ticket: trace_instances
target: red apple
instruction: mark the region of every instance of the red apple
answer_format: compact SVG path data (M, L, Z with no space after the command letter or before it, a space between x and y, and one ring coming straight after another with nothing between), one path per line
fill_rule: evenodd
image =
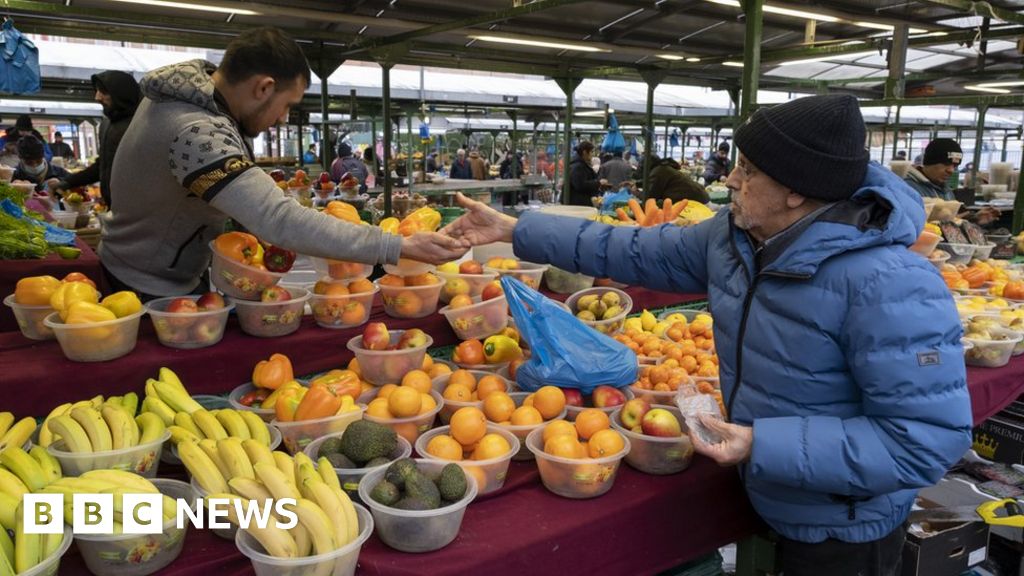
M596 387L592 394L592 399L594 407L605 408L612 407L624 404L627 401L625 395L619 390L611 386L603 385Z
M474 260L463 261L459 266L459 273L464 274L470 274L475 275L483 273L483 269L482 265L478 262Z
M680 423L674 414L669 411L662 408L654 408L647 412L642 419L641 426L644 434L653 436L664 437L677 437L682 435Z
M280 169L276 169L268 173L275 182L282 182L287 180L286 176L284 171Z
M578 389L568 388L561 388L565 396L567 405L582 407L584 403L583 397L581 393Z
M199 311L204 311L224 308L226 305L224 298L217 292L207 292L201 296L196 302Z
M620 419L623 426L630 429L641 425L643 418L651 408L649 403L643 399L636 398L626 402L623 406L620 415Z
M191 329L191 335L193 339L201 343L208 344L216 343L222 337L221 322L219 318L213 317L209 317L198 321Z
M290 293L287 289L277 286L271 286L263 290L260 298L261 302L284 302L293 299Z
M322 171L319 176L319 181L321 184L325 184L331 181L330 175L327 171Z
M459 294L452 298L449 304L450 309L454 310L456 309L468 307L473 305L474 303L471 297L466 294Z
M487 284L482 291L481 296L482 301L489 300L500 296L504 294L501 284L496 280Z
M386 350L390 344L390 335L385 324L381 322L373 322L368 324L364 330L363 337L363 348L370 350Z
M198 312L199 309L195 300L185 297L173 299L167 306L166 311L170 313L193 313Z
M424 346L427 342L427 334L422 330L417 328L413 328L405 331L400 338L397 344L397 349L414 348Z

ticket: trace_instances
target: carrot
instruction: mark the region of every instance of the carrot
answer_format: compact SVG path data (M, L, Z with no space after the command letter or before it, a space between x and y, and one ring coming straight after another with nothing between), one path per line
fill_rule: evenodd
M667 221L672 209L672 202L669 198L665 198L663 202L663 207L662 211L664 220Z
M645 218L645 214L638 201L631 197L628 201L628 205L633 214L634 218L638 223L642 223Z
M624 209L620 207L616 209L616 214L621 222L634 222L626 213Z
M658 210L656 199L650 198L645 202L644 210L648 220L652 219L654 211Z
M674 221L685 208L687 206L688 200L682 200L674 205L671 210L669 216L668 221Z

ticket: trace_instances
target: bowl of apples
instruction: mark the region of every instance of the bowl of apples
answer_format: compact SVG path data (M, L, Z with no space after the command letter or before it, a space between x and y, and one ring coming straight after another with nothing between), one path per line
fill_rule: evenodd
M443 308L438 312L445 316L453 330L460 340L483 339L504 330L508 323L508 308L507 301L499 284L494 282L485 287L480 297L472 298L465 294L459 294L452 299L448 306Z
M626 463L645 474L660 475L672 474L685 470L691 462L694 450L692 444L684 426L680 411L676 406L653 405L642 399L636 398L626 402L621 408L614 411L610 417L612 428L618 431L630 441L631 449L625 456Z
M540 286L544 273L549 269L549 265L531 263L511 258L494 257L489 260L484 267L484 271L490 273L495 273L502 277L506 276L510 276L519 280L531 288L538 290Z
M498 272L484 272L483 267L480 263L474 260L467 260L459 264L452 262L439 266L434 273L446 283L441 291L440 300L445 303L449 303L454 298L459 295L463 295L473 298L480 297L485 287L498 278Z
M629 387L619 389L608 385L600 385L595 388L590 395L585 395L576 389L566 388L562 389L566 397L566 419L573 422L581 412L589 408L597 408L609 415L636 396Z
M216 292L208 292L200 296L167 297L153 300L146 304L146 310L150 316L159 341L165 346L182 349L202 348L214 345L222 339L230 311L235 308L235 303Z
M280 286L271 286L261 292L260 301L235 300L240 327L247 334L260 337L277 337L287 335L296 331L300 325L306 303L310 298L310 291L300 288L287 289Z
M363 379L372 384L379 386L390 383L400 382L405 374L422 366L427 349L432 345L433 339L421 329L397 330L389 331L384 322L372 322L367 324L362 334L351 338L347 343L347 348L352 351L359 366Z

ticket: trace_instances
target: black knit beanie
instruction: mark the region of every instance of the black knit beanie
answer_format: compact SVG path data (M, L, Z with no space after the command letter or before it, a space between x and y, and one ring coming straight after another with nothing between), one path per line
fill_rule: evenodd
M961 147L955 140L947 138L940 138L932 141L925 149L923 159L923 165L946 164L958 165L962 161L963 155Z
M856 97L847 95L830 95L805 97L772 107L759 109L735 132L734 141L737 147L752 164L778 182L803 196L830 202L849 198L861 185L866 174L869 155L865 148L866 130Z

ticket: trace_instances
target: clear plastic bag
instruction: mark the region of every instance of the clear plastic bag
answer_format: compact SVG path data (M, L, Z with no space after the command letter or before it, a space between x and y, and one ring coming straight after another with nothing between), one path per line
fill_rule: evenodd
M707 444L716 444L722 441L722 437L717 433L707 428L700 420L700 415L706 415L722 420L722 414L716 398L712 395L699 393L694 384L681 385L676 396L676 403L684 419L686 426L696 434L698 438Z

